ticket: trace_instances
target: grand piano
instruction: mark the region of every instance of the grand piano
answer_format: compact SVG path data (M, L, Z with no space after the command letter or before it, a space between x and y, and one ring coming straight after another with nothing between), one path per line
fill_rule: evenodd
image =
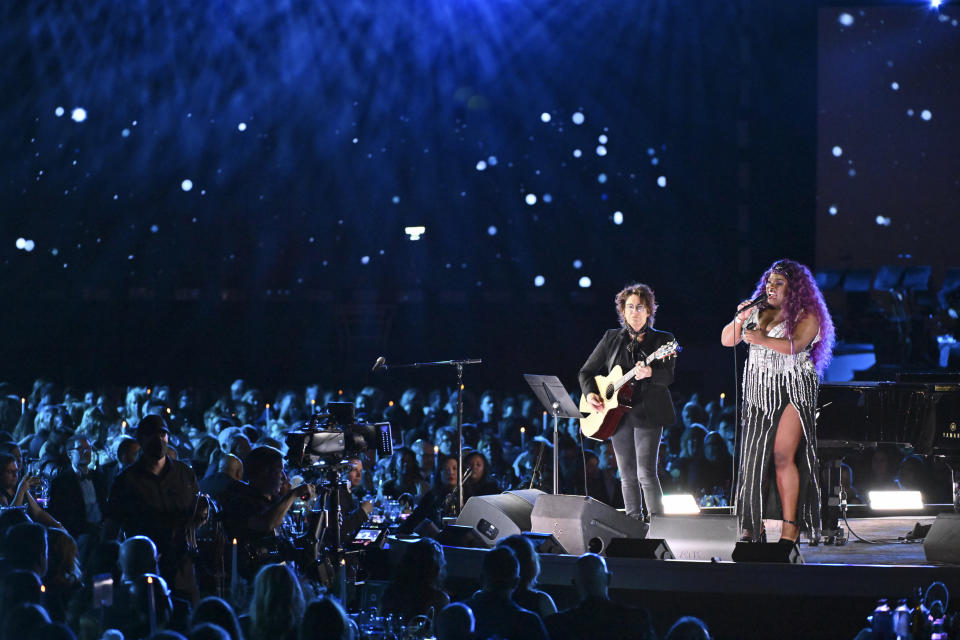
M839 459L844 455L886 443L910 446L916 454L942 457L952 470L954 506L960 505L960 397L960 376L941 374L901 374L896 381L868 382L835 382L820 384L817 426L818 449L825 477L823 484L823 532L825 541L842 543L843 535L837 524L839 511L838 481Z

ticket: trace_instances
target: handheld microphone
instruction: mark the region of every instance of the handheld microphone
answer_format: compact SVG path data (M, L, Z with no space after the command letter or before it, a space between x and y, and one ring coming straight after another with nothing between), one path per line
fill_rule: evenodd
M766 292L762 292L762 293L752 300L749 304L738 310L738 314L746 310L750 309L763 303L767 301L767 296Z
M376 359L371 371L374 372L382 368L386 368L386 358L383 356L381 356Z

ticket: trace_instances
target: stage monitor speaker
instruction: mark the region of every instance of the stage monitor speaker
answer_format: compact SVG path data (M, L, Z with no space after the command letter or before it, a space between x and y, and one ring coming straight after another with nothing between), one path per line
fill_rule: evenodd
M529 532L530 531L521 533L523 537L528 539L533 545L538 554L566 554L567 552L563 546L552 534Z
M538 490L507 491L497 495L475 496L468 499L455 524L473 528L478 532L487 547L493 547L499 539L531 530L531 513L537 498L544 493Z
M436 537L436 541L443 546L448 546L472 548L488 548L486 542L474 528L463 525L447 525Z
M545 494L538 497L531 516L531 531L552 534L569 554L580 555L587 552L604 553L613 538L646 538L648 526L643 522L625 515L612 507L589 497L569 495L555 495Z
M777 543L737 542L733 551L732 558L734 562L775 563L804 564L803 558L797 545L785 545Z
M676 559L685 560L710 561L714 558L730 561L739 534L737 516L733 515L700 513L689 515L654 515L651 520L649 537L666 539Z
M637 558L662 560L676 558L666 540L659 538L646 538L642 539L628 538L613 538L610 542L606 552L607 557Z
M924 539L923 548L927 561L954 564L960 564L960 513L942 513L937 516L929 531Z

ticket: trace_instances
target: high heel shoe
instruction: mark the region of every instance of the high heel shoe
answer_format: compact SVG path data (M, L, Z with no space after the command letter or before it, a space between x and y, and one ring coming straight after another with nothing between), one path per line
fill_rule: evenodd
M800 524L796 521L783 519L781 523L792 525L797 528L797 537L793 539L784 538L782 534L777 543L780 544L791 547L795 546L799 543L800 529Z
M765 543L767 542L767 538L765 530L761 530L760 535L756 538L750 535L745 532L738 540L738 542L745 543L749 543L756 542Z

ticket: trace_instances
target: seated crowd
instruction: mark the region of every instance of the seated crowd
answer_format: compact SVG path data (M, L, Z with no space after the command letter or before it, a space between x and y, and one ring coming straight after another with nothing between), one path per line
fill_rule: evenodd
M286 464L286 433L331 402L351 401L361 422L389 421L393 427L394 454L377 459L373 452L350 459L342 488L323 494L329 506L335 493L343 513L341 535L349 537L374 514L411 532L427 519L440 527L443 516L456 516L459 442L455 425L457 393L405 391L397 402L387 401L380 390L368 386L354 396L311 386L304 392L282 391L268 404L262 392L237 379L225 394L205 399L189 388L175 396L167 386L129 388L123 398L91 392L80 394L39 379L24 399L0 382L0 506L0 590L0 640L7 638L331 638L359 637L355 622L326 590L321 574L299 576L295 563L275 563L284 550L270 547L274 530L306 531L317 494L316 479ZM382 599L382 612L407 622L426 615L437 638L514 638L655 637L651 615L610 602L607 592L608 574L603 559L589 553L578 560L573 581L581 604L560 613L550 595L537 589L538 556L526 538L505 538L483 561L480 592L454 604L443 588L443 549L427 537L409 547ZM531 486L552 491L552 453L546 420L531 396L503 397L489 390L477 398L464 392L464 498ZM665 429L660 459L665 492L693 492L703 505L728 503L735 429L732 409L715 400L702 407L695 396L684 399L679 423ZM615 458L609 443L582 442L576 421L566 421L560 435L560 492L592 496L615 507L623 507ZM666 637L708 638L704 625L694 619L684 619ZM622 621L608 630L602 618Z

